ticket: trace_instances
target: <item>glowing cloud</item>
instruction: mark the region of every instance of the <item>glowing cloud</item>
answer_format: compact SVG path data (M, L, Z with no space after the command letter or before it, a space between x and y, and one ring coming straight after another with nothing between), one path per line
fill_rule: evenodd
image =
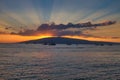
M84 30L83 31L84 27L86 29L97 28L95 27L106 26L111 25L116 23L116 21L109 21L101 23L93 24L90 22L84 23L72 24L74 23L69 23L65 25L66 24L60 24L56 25L55 23L49 24L41 24L36 30L28 29L27 29L23 31L21 31L17 33L12 32L11 34L16 34L26 36L31 36L35 35L33 36L38 35L47 34L47 33L51 34L55 36L59 36L72 35L81 35L82 34ZM69 30L70 28L74 28L78 30L76 30L72 31L74 30Z

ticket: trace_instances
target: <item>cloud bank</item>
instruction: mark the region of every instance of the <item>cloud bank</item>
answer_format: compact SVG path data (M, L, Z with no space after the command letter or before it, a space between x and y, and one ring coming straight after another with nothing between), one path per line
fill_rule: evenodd
M107 22L92 24L91 22L81 23L75 24L71 23L65 24L58 24L58 25L54 23L48 24L42 24L35 30L30 29L26 29L23 31L21 31L17 33L12 32L11 34L16 34L24 36L32 36L43 35L47 33L50 33L54 36L67 36L65 35L71 36L78 35L82 35L84 30L81 29L92 29L93 30L97 27L105 26L112 25L116 23L116 21L107 21ZM75 30L71 30L71 28L73 29L77 29Z

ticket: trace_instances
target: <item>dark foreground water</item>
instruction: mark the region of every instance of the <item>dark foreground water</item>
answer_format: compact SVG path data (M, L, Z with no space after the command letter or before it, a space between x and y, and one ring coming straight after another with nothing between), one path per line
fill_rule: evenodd
M73 45L67 46L69 45L63 45L49 46L37 44L0 44L0 80L120 80L120 46L116 45L110 46L104 46L86 45Z

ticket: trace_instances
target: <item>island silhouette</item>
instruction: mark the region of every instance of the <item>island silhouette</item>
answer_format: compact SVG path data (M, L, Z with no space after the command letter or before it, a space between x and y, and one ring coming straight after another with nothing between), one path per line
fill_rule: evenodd
M37 44L50 45L63 44L71 45L74 44L78 45L79 44L89 44L102 45L100 46L107 45L111 45L115 44L116 45L120 44L120 43L109 42L97 41L91 41L80 39L67 38L63 37L47 37L49 38L44 38L40 39L32 40L21 42L19 43L32 44Z

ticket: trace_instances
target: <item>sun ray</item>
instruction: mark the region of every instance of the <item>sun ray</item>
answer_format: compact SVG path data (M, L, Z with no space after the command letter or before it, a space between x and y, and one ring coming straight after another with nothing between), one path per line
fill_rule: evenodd
M41 24L45 23L49 24L53 22L58 25L61 24L65 24L65 25L69 23L75 24L80 23L90 22L93 23L102 23L106 21L112 21L112 20L117 22L116 24L109 26L102 27L96 28L99 30L93 29L95 30L88 30L89 33L85 33L95 36L103 36L103 35L107 37L117 37L120 35L119 33L120 13L119 0L91 0L69 0L1 0L0 3L0 33L9 33L10 35L11 31L14 35L16 32L16 34L23 31L23 33L28 30L28 32L31 31L38 31L36 33L41 33L37 30L39 26L40 27ZM83 33L86 29L81 30L81 29L76 30L79 31ZM74 31L73 29L69 30L75 32ZM56 30L52 30L53 32ZM44 31L45 30L41 31L44 32ZM41 35L37 35L40 36L42 36ZM22 34L17 34L20 35ZM70 29L66 29L68 30ZM64 29L63 31L65 31Z

